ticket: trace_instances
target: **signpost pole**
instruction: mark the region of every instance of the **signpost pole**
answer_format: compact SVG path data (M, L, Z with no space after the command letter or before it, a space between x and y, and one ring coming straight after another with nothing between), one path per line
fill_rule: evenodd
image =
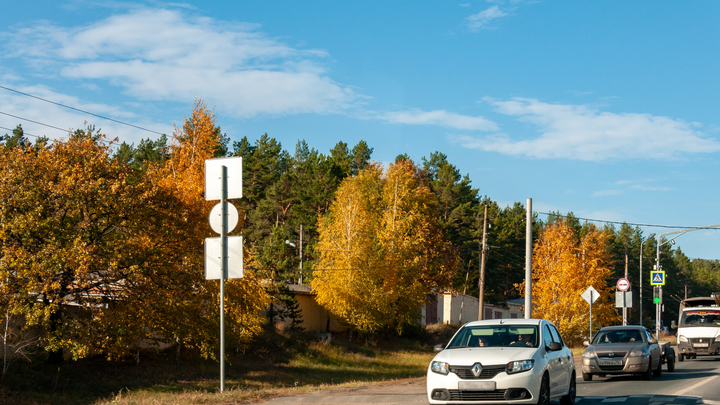
M223 165L221 169L222 184L221 189L222 199L221 197L222 215L222 231L220 236L221 240L221 267L220 290L220 392L224 392L224 378L225 374L224 365L225 348L224 339L224 283L227 276L227 261L228 257L227 250L227 239L226 235L228 231L227 210L227 167Z
M592 310L593 296L593 292L591 289L590 293L590 297L589 304L590 302L589 319L589 340L592 341Z

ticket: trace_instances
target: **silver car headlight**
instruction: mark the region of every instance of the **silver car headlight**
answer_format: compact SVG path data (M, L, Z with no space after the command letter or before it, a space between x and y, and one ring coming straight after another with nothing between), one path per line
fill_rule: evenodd
M432 371L439 374L447 375L449 372L449 364L446 362L432 361L431 364L431 371Z
M630 357L645 357L646 355L643 351L642 349L634 349L630 351Z
M681 335L680 334L678 338L680 342L688 342L688 340L685 336Z
M534 360L523 360L521 361L515 361L507 363L507 373L510 374L517 373L530 370L534 367Z
M596 353L592 349L589 349L585 350L582 356L584 358L592 358L596 357Z

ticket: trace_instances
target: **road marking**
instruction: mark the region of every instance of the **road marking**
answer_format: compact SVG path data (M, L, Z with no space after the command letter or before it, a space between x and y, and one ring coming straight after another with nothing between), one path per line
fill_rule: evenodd
M719 377L720 377L720 375L716 375L707 378L693 385L680 390L670 395L675 395L680 396L697 388L708 383L713 380ZM720 368L715 370L716 373L720 372Z

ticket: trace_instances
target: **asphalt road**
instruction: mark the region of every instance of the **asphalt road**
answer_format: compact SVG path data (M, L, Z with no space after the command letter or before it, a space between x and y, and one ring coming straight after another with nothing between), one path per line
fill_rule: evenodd
M591 382L585 382L579 374L577 380L578 397L576 403L580 405L657 405L670 404L677 405L705 403L715 405L720 405L720 357L702 357L695 360L687 360L683 362L676 362L675 372L669 373L664 366L662 377L647 382L638 376L595 377ZM263 403L268 405L289 404L385 404L410 405L427 404L424 378L400 382L352 388L343 388L331 389L295 396L276 398ZM552 401L556 405L559 401Z

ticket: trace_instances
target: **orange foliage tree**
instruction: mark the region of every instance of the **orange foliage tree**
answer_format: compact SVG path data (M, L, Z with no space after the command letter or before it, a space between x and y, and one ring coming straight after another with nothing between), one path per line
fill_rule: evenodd
M544 228L533 249L533 286L532 290L533 306L532 317L552 320L569 344L579 344L588 333L589 323L589 305L581 295L590 286L594 287L599 293L600 298L593 305L593 325L611 325L619 320L614 305L614 295L607 281L612 275L611 260L608 244L608 235L590 224L584 237L580 238L572 227L563 221Z
M28 327L42 327L48 332L40 344L56 358L66 352L74 358L85 357L93 349L113 358L134 354L143 346L162 342L199 348L205 356L215 357L219 338L218 283L203 278L203 239L212 235L206 220L211 204L203 200L204 160L213 157L221 145L213 114L199 101L183 128L175 131L170 159L163 164L152 164L141 181L121 159L114 159L104 136L90 131L76 131L68 140L37 147L4 147L0 149L0 295L0 302L12 314L22 315ZM253 272L246 272L246 279L228 281L226 291L227 343L243 349L259 331L263 318L259 315L268 299Z
M400 161L390 165L384 173L379 164L372 164L355 177L346 178L338 189L328 213L319 219L319 260L316 264L312 285L317 294L317 300L333 314L361 332L371 333L390 327L402 332L404 327L418 320L421 306L433 287L445 287L449 285L457 265L455 253L434 216L435 198L423 173L411 161Z

